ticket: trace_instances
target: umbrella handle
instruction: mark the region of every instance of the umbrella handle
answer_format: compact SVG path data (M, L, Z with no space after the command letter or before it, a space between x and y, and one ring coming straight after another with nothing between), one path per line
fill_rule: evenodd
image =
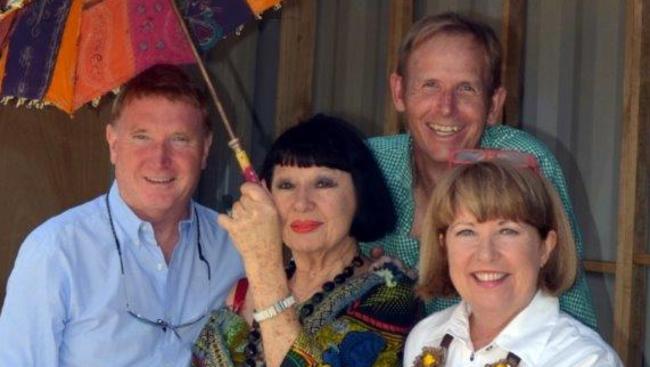
M260 182L258 177L250 162L249 158L246 152L241 148L239 140L236 137L228 142L228 146L232 149L234 153L243 175L246 182L258 183Z

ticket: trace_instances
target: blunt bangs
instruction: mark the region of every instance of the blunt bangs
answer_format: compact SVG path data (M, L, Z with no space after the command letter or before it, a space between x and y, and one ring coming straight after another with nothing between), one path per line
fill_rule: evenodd
M285 131L273 144L264 162L261 173L269 186L273 176L273 169L276 165L287 166L293 166L303 168L318 166L341 170L353 174L355 170L355 165L363 164L364 157L360 157L367 149L360 133L348 124L339 119L321 114L319 114L306 121L301 122Z
M473 168L463 167L457 172L456 179L450 183L447 196L441 198L439 217L439 223L444 225L445 229L452 223L457 214L462 210L466 210L481 222L498 219L504 219L527 223L537 229L542 239L546 238L548 232L553 226L554 219L552 210L551 199L542 186L533 184L538 179L532 170L520 170L513 167L507 162L499 161L498 164L483 163L475 164Z
M297 133L284 135L277 140L272 151L268 155L264 165L264 169L268 164L270 169L277 165L284 166L293 166L303 168L318 166L341 170L350 173L351 169L350 161L344 158L347 153L342 151L338 145L333 141L333 137L327 135L321 136L310 134L305 131L297 131ZM272 171L270 174L268 182L272 179Z

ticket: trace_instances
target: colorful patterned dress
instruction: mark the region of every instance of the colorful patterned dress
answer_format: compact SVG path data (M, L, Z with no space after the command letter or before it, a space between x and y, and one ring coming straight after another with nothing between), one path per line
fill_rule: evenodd
M315 305L314 312L303 320L303 329L291 347L283 362L282 366L396 366L401 365L404 342L409 331L423 315L423 306L413 293L414 280L401 271L392 263L388 263L380 268L349 280L326 295L323 300ZM243 366L246 358L244 350L248 343L249 326L244 319L226 307L214 312L201 333L193 349L192 365L196 367L208 367Z

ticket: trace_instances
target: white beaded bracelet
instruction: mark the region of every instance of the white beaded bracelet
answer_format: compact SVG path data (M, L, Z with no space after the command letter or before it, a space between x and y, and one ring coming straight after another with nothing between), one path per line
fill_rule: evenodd
M260 322L272 318L276 316L296 303L295 298L290 294L289 296L282 300L263 310L253 312L253 317L255 321Z

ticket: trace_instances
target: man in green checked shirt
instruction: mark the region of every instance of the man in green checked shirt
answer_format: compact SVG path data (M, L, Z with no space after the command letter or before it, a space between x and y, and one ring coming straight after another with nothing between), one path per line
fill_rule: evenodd
M564 177L557 161L549 150L539 141L523 131L505 126L495 126L507 93L501 84L501 48L493 30L486 25L453 13L426 17L414 24L402 43L399 51L397 68L390 78L390 85L395 108L405 116L408 134L369 139L369 144L386 178L398 212L398 224L396 230L381 240L371 243L362 244L364 252L381 245L387 255L400 258L409 266L417 266L421 223L429 197L437 181L447 169L450 151L460 148L479 148L513 150L529 153L537 158L543 175L553 184L562 199L565 211L571 223L579 257L583 257L583 242L570 202ZM593 305L583 270L581 268L576 281L572 288L560 297L561 309L594 329L597 327ZM429 313L443 309L453 304L457 300L437 299L426 305Z

